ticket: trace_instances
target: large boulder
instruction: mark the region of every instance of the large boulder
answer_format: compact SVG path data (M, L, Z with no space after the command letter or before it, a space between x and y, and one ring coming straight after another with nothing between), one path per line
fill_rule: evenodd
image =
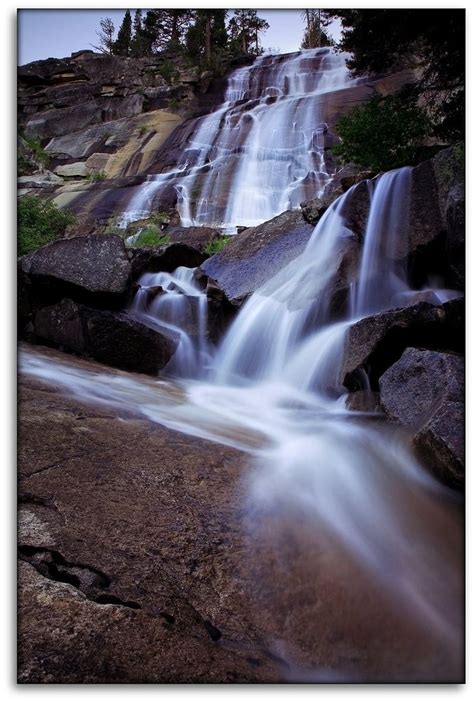
M442 480L458 487L463 481L464 469L464 359L457 355L413 348L407 348L399 360L386 371L380 379L380 398L383 409L390 418L411 429L414 435L414 444L417 452L427 466Z
M316 225L324 212L336 199L352 187L370 178L374 177L374 173L369 171L362 171L351 165L347 165L335 173L326 187L322 196L313 198L300 204L305 219L312 225ZM356 223L359 221L358 229L365 220L368 209L369 202L367 189L362 186L354 190L354 201L352 205L352 211L346 208L346 216L353 219ZM357 217L357 213L362 216Z
M346 335L342 373L343 382L350 390L359 389L361 372L368 376L373 389L377 390L379 377L400 357L406 347L413 346L458 352L462 352L464 344L464 299L458 298L437 306L423 301L406 308L390 310L363 318L351 326Z
M172 272L177 268L181 266L191 268L195 268L202 264L208 256L196 248L187 244L178 242L162 246L136 248L128 250L131 258L132 276L135 281L144 272Z
M231 240L222 251L208 259L201 267L205 274L212 278L223 290L230 301L237 306L301 253L302 253L313 231L313 226L307 223L300 210L291 210L284 213L256 227L247 228Z
M465 280L465 173L464 150L463 144L458 144L438 153L433 159L433 168L438 190L439 204L441 217L446 233L446 243L444 253L449 273L449 282L458 289L463 289Z
M122 369L156 375L168 362L176 350L178 343L177 336L166 330L152 329L122 312L105 311L90 308L65 298L60 303L39 309L34 316L34 329L37 340L83 355L90 356L103 363Z
M54 290L57 294L73 296L73 298L93 300L101 303L105 302L116 303L123 301L127 293L131 268L123 240L117 235L96 235L91 235L59 240L44 246L20 261L20 266L35 286Z
M166 233L171 239L174 242L182 243L190 246L203 253L207 245L215 241L219 240L221 235L218 229L210 227L203 227L193 226L191 227L185 227L167 228Z

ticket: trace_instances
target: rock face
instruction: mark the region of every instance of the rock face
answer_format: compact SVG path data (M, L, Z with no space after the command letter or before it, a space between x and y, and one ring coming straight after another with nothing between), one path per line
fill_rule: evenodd
M352 325L347 333L342 370L342 376L345 385L351 389L358 389L358 376L361 371L368 373L373 389L377 389L378 379L388 367L394 363L408 346L442 349L462 352L464 344L464 300L459 298L438 306L422 302L407 308L392 310L367 317Z
M35 284L46 287L53 287L57 291L73 291L80 296L92 296L109 300L124 300L127 290L131 268L123 241L120 237L113 235L90 235L76 238L59 240L41 248L27 257L21 264L24 271Z
M173 243L168 245L157 247L145 247L130 250L131 262L131 271L134 281L144 272L157 272L161 271L168 272L173 272L177 267L182 266L192 268L198 267L208 256L197 249L185 243Z
M305 221L300 211L295 210L286 212L259 226L246 229L231 240L221 252L208 259L201 267L204 273L213 279L223 289L228 299L237 307L251 294L303 251L313 231L313 227Z
M167 228L166 233L172 240L181 243L191 246L201 252L204 252L205 247L212 242L219 240L220 236L220 232L218 230L211 227L177 227L175 228Z
M383 409L390 418L413 430L415 447L423 462L443 481L458 487L462 484L464 476L464 359L456 355L412 348L407 348L399 360L384 373L380 379L380 398Z
M23 377L21 385L19 548L19 651L18 678L21 683L187 683L276 682L284 678L275 654L262 635L246 596L245 531L240 525L241 477L246 469L247 457L237 451L178 433L123 412L88 406L41 382ZM103 373L106 368L74 359L75 366ZM49 353L58 360L62 354Z
M415 660L429 660L428 670L414 670L410 679L462 680L462 655L450 650L433 666L440 643L436 636L413 632L410 618L380 600L378 583L364 581L351 559L320 545L311 523L279 510L264 527L245 507L245 483L252 470L247 454L173 431L145 419L126 406L89 405L69 392L22 373L20 377L19 504L19 577L18 674L20 683L169 683L315 681L405 679ZM137 381L163 405L180 401L179 390L143 377L131 377L91 362L46 350L47 360L65 365L67 373L87 372L110 377L110 384ZM283 546L282 559L274 556L275 541ZM329 670L327 676L315 676L315 670ZM44 357L45 351L34 350L34 356Z
M34 316L34 329L38 340L83 355L90 356L101 362L121 369L155 375L166 365L176 350L178 339L170 332L164 329L160 331L148 327L124 313L99 310L86 307L64 298L60 303L40 309Z

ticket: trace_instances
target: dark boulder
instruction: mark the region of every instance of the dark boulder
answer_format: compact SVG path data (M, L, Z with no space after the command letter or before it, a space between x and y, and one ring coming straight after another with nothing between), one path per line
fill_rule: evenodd
M305 202L300 205L305 219L312 225L316 225L324 212L336 199L355 185L362 183L366 180L372 178L374 174L368 171L361 171L349 165L334 174L333 178L328 184L322 196L314 198ZM365 222L367 215L369 203L368 191L366 186L362 185L358 188L355 188L351 200L350 206L346 206L345 214L351 222L355 224L356 231L360 233L361 228Z
M192 268L197 267L203 263L207 256L198 249L184 243L173 243L164 246L129 249L129 253L131 260L131 273L134 280L138 278L145 272L172 272L177 268L181 266Z
M121 369L155 375L166 365L176 350L178 341L177 337L167 330L152 329L122 312L106 311L89 308L65 298L60 303L38 310L34 317L34 327L36 339L49 345L94 358L101 362Z
M27 275L34 287L42 288L43 293L49 291L60 296L69 296L75 299L93 301L99 305L120 303L125 299L128 289L131 267L123 241L120 237L113 235L90 235L60 240L44 246L20 261L22 272Z
M201 267L204 273L215 280L232 304L239 306L250 295L286 265L302 253L313 232L313 227L304 220L300 210L291 210L284 213L256 227L247 228L231 240L222 251L208 259Z
M379 377L395 362L399 359L405 348L411 346L458 352L462 352L464 345L464 299L459 298L438 306L422 302L406 308L391 310L369 316L353 324L347 332L342 367L342 376L345 386L352 390L360 388L360 374L368 375L372 389L377 390Z
M218 240L221 235L218 229L210 227L202 227L195 226L191 227L180 227L172 228L170 227L166 229L166 234L170 237L173 242L185 244L194 248L203 253L206 246L214 241Z
M399 248L399 257L408 256L408 262L411 278L415 285L423 285L428 275L436 275L445 281L446 286L460 290L464 290L465 250L465 233L464 226L465 206L464 183L464 150L458 145L441 151L432 158L413 169L412 176L410 215L410 227L406 251L402 244Z
M413 432L415 449L425 465L431 469L441 480L455 486L462 484L464 472L464 359L457 355L413 348L407 348L399 360L386 371L380 379L380 397L382 406L389 418L409 428Z

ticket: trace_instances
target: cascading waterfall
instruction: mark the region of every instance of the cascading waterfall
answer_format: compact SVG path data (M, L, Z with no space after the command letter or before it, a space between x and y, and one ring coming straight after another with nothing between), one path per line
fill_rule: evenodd
M27 355L22 360L23 371L63 385L82 398L130 409L168 427L244 450L254 457L254 469L248 483L251 505L275 511L294 510L352 559L393 598L395 607L403 604L422 628L438 638L455 662L462 642L462 615L451 603L462 599L462 579L453 546L462 542L458 523L446 506L446 491L422 470L395 430L364 422L364 415L347 410L340 374L346 333L351 324L368 314L415 301L419 292L410 288L399 250L408 233L411 168L404 168L381 175L369 184L371 200L361 253L359 273L347 318L331 321L326 293L351 233L343 213L354 189L334 201L317 224L304 252L258 290L244 305L215 354L206 340L206 298L191 269L179 268L173 273L145 273L130 312L151 326L165 327L180 335L178 350L166 371L177 379L187 378L178 399L161 381L146 384L137 379L89 373ZM149 182L128 212L142 217L155 188L175 177L181 216L186 224L250 225L266 220L304 199L303 193L318 194L328 180L323 154L323 125L319 124L319 97L349 84L343 57L326 50L314 50L285 57L260 57L252 67L238 69L229 80L225 105L202 120L176 171ZM430 290L436 303L458 294L435 286ZM319 72L306 71L307 61L320 58Z
M330 324L327 308L320 298L335 269L338 253L349 233L343 212L351 190L331 205L317 225L304 252L253 295L244 306L212 360L214 370L207 381L186 380L180 399L132 379L103 377L56 366L52 372L50 363L26 357L23 370L62 383L81 397L132 409L171 428L243 449L254 456L255 468L249 481L249 499L254 507L303 514L316 530L361 566L398 604L407 607L413 620L452 649L454 660L461 640L462 612L453 611L451 600L461 601L462 583L452 545L462 539L451 514L443 505L444 489L422 470L393 431L365 423L347 408L339 374L346 330L356 320L371 310L387 308L402 290L411 292L393 253L392 244L406 236L405 198L411 172L408 168L382 175L374 183L353 310L347 319ZM204 345L205 298L194 281L192 269L181 268L174 272L143 275L131 313L152 324L165 325L181 334L181 343L172 372L178 377L196 376L197 367L210 363L209 348ZM189 332L190 314L195 317L195 337ZM438 536L454 530L453 541Z
M175 169L167 173L149 177L148 183L131 199L122 223L142 218L150 213L154 196L172 183L178 193L178 208L183 226L210 225L232 231L237 226L256 225L298 205L303 200L322 193L330 178L324 157L325 135L328 129L325 119L327 98L330 94L353 86L356 81L350 77L343 54L326 48L304 50L295 54L259 57L252 65L237 69L230 77L222 106L201 119Z
M179 339L177 350L168 364L166 371L178 377L199 377L205 372L210 360L210 351L206 336L207 326L207 300L206 295L195 281L195 269L180 267L171 274L166 272L146 273L139 279L139 287L130 310L130 314L152 328L164 328L178 335Z

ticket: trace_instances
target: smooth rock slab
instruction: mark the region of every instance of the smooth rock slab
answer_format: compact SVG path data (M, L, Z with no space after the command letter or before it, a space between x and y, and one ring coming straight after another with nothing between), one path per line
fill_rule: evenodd
M223 290L230 301L237 306L301 253L310 239L314 227L307 223L300 210L291 210L284 213L256 227L248 228L233 238L221 252L208 259L201 267L204 273L213 279Z
M400 359L385 372L380 379L380 396L382 407L390 418L411 429L414 433L414 444L422 460L439 477L445 482L457 486L462 485L464 473L464 359L457 355L413 348L407 348Z
M69 164L57 166L55 170L55 173L63 177L79 177L83 178L88 176L90 172L85 162L78 162Z

